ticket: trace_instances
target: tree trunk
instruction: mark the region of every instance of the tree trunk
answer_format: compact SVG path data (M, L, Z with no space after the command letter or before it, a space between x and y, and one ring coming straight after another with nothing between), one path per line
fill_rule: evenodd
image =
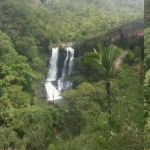
M140 81L141 85L143 85L144 77L144 67L143 63L141 64L140 77L141 78Z
M110 84L109 78L105 83L106 88L107 92L107 96L108 106L108 112L110 115L109 120L110 126L111 128L111 101L110 92L110 88L111 82Z

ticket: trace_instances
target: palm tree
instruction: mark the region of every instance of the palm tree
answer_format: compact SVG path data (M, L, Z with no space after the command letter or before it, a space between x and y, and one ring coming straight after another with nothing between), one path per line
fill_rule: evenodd
M113 45L111 45L106 49L104 49L100 44L98 45L100 52L99 54L94 48L94 52L90 52L85 54L84 56L85 60L84 58L85 63L90 63L96 66L100 69L101 75L105 81L105 87L107 92L108 100L108 106L109 112L111 115L110 102L110 87L111 85L110 78L112 78L116 72L116 71L120 66L120 65L127 54L127 51L123 51L123 50Z

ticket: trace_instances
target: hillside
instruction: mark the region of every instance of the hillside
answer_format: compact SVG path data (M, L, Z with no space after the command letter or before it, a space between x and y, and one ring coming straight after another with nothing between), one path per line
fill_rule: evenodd
M106 1L70 1L72 0L63 1L55 0L57 1L47 0L42 4L39 0L25 1L12 1L6 0L1 2L1 29L9 28L13 28L13 32L18 25L21 29L21 25L24 21L22 20L27 20L23 26L26 28L28 28L35 30L34 28L39 28L40 30L44 30L47 34L49 33L48 37L50 38L52 43L57 43L69 41L74 41L79 42L100 35L104 34L110 30L127 22L129 22L143 17L143 1L128 1L124 2L120 1L110 1L112 2ZM8 19L11 25L5 25L5 21L7 22ZM25 27L27 25L27 21L29 23L27 27ZM15 24L12 23L15 22ZM11 20L10 18L11 15Z

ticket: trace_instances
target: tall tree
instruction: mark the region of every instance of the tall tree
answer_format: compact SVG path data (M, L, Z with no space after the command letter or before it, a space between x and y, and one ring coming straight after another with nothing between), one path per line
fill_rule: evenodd
M103 45L98 45L100 52L99 54L95 49L95 52L86 53L84 59L85 57L85 63L90 63L94 65L92 66L96 66L100 69L101 75L101 76L105 81L105 87L107 92L108 98L108 106L109 112L111 115L110 103L111 99L110 98L110 88L111 84L110 79L114 75L116 71L119 67L122 62L123 58L126 56L127 52L113 45L111 45L106 49L101 46Z

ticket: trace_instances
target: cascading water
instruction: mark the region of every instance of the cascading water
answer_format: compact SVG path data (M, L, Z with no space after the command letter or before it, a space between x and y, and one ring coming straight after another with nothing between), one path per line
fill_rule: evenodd
M69 58L69 53L68 49L66 49L67 53L66 56L63 67L62 73L62 77L60 78L64 78L66 76L67 66L67 62Z
M62 90L67 90L71 88L72 86L72 82L67 80L64 80L64 77L70 75L70 72L71 74L73 68L74 54L74 49L70 47L67 47L66 49L67 53L66 58L64 62L63 70L62 71L62 75L60 79L58 81L58 90L61 94ZM69 62L67 65L68 60L69 58Z
M52 48L52 52L51 57L49 61L50 64L49 67L48 75L45 83L45 87L47 94L47 100L54 100L59 99L61 98L60 93L61 95L62 90L66 90L71 88L72 86L72 82L70 81L64 80L65 77L69 75L72 71L73 67L74 55L74 49L70 47L68 47L65 49L67 52L66 57L64 61L61 78L57 80L58 68L59 48ZM55 86L54 84L55 82Z
M74 49L70 47L66 48L70 51L70 57L69 64L68 75L70 75L71 71L72 73L74 59Z
M47 81L55 81L57 79L58 67L58 60L59 52L59 48L57 47L58 48L53 48L52 50L52 54L50 60L49 59L50 64L47 78Z
M58 48L53 48L52 50L52 54L50 59L49 62L50 63L49 68L48 75L45 83L45 87L47 94L47 100L52 100L62 98L59 96L59 92L58 91L52 83L52 81L56 81L57 77L58 69L58 60L59 52L59 48L57 47Z

